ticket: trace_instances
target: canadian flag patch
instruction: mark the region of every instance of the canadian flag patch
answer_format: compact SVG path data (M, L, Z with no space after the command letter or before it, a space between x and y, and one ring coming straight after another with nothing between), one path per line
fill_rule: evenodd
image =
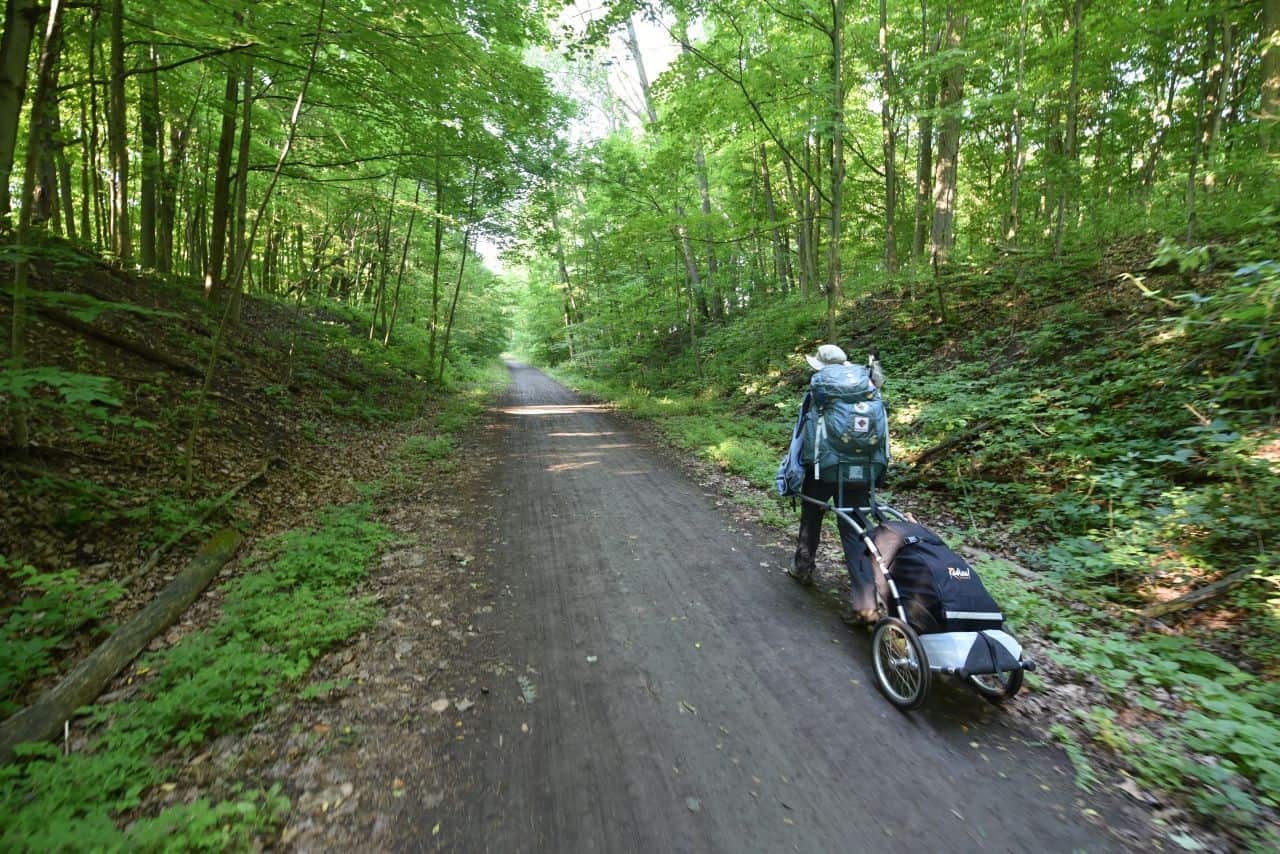
M865 432L870 431L870 418L863 416L853 418L853 426L856 431Z

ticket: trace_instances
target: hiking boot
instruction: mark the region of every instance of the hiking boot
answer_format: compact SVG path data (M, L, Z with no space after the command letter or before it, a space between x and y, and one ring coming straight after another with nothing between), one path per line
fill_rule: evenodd
M845 620L851 625L859 627L869 627L873 626L878 622L879 616L875 609L863 609L859 610L851 610Z
M804 571L799 570L793 567L785 571L789 576L803 586L810 587L815 583L814 576L814 571L811 569Z

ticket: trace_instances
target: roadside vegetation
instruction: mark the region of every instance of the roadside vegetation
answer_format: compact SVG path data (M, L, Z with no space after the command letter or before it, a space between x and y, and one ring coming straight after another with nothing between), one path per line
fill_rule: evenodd
M325 653L369 628L382 617L382 606L361 589L371 563L395 539L379 519L397 484L427 477L444 464L455 434L469 426L507 375L499 364L480 368L461 366L446 397L421 397L404 412L363 405L356 410L379 425L367 438L391 444L391 454L369 459L365 482L351 486L348 472L339 474L344 487L318 490L319 507L300 525L287 521L279 532L258 539L231 579L213 589L175 631L160 639L115 681L116 688L69 722L66 742L19 745L17 762L0 766L0 813L6 817L0 845L14 850L248 850L275 840L292 807L280 785L264 788L232 769L214 770L193 790L191 772L208 759L211 744L246 731L282 705L321 696L339 685L309 681L311 666ZM4 611L4 659L0 661L0 682L9 705L63 670L53 655L112 631L111 604L126 592L110 580L85 585L74 570L51 574L5 566L23 585L21 599Z
M561 105L523 55L548 37L541 14L508 0L463 7L441 4L292 2L173 4L145 0L13 1L6 4L0 73L0 483L0 845L7 849L245 849L267 844L287 805L281 792L224 780L196 798L174 770L202 766L210 745L298 695L312 661L377 620L377 609L355 592L386 534L375 512L384 478L432 475L450 435L475 414L467 389L493 380L492 363L507 341L511 288L477 259L477 243L518 190L527 162L549 145ZM183 579L202 546L229 531L248 561L224 553L187 611L145 627L145 652L104 687L97 672L82 691L106 693L76 713L41 715L41 704L87 660ZM476 74L504 89L497 99L474 83ZM37 718L36 735L16 727Z

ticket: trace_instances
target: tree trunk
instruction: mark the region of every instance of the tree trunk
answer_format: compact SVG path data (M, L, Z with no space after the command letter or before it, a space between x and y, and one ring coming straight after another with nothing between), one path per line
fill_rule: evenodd
M1065 158L1066 162L1065 175L1061 176L1061 182L1058 193L1054 245L1055 258L1061 255L1066 216L1078 178L1078 147L1077 143L1079 110L1079 78L1081 54L1083 0L1072 0L1070 23L1072 34L1072 59L1066 116Z
M58 85L60 57L64 46L63 23L60 16L55 26L48 30L42 52L48 54L50 78L47 82L49 92L42 109L38 113L33 109L30 121L38 125L36 132L38 161L33 214L33 223L40 224L58 220L58 174L56 170L56 157L62 144L58 111ZM74 222L70 221L67 225L74 230Z
M771 227L774 256L774 268L775 280L781 283L784 290L790 290L791 280L787 254L778 220L769 169L766 145L762 142L759 146L762 185L766 215Z
M833 17L831 33L831 123L832 131L830 182L830 223L828 253L827 307L827 337L829 342L835 343L835 308L842 296L841 241L843 184L845 175L844 156L844 109L845 87L843 73L844 27L844 0L831 0Z
M1154 185L1158 163L1162 154L1166 136L1170 123L1166 122L1160 126L1149 154L1145 160L1143 167L1141 181L1143 187L1148 190ZM1163 116L1172 117L1174 101L1181 75L1177 70L1170 70L1164 81L1167 85ZM1175 56L1170 62L1171 68L1179 64L1179 59Z
M895 96L894 76L891 57L888 47L888 37L887 0L880 0L879 50L882 68L881 107L881 123L885 186L885 226L884 259L886 272L893 273L897 268L896 225L897 185L896 170L896 141L891 104Z
M1199 94L1196 113L1195 141L1188 169L1187 184L1187 223L1185 242L1189 245L1193 242L1196 225L1196 204L1197 172L1204 147L1206 122L1205 111L1210 81L1210 66L1214 49L1215 31L1211 28L1209 38L1205 47L1200 77L1197 87Z
M681 252L688 281L690 310L688 318L691 351L701 377L702 367L697 351L697 339L696 332L697 314L694 308L695 303L700 304L704 317L707 312L702 284L686 225L686 214L681 203L676 201L674 208L676 215L676 223L673 229ZM632 19L627 17L627 45L634 62L650 128L655 135L658 119Z
M1021 177L1025 167L1026 157L1022 125L1023 109L1022 104L1024 81L1028 12L1028 0L1021 0L1019 10L1019 24L1017 57L1015 71L1015 98L1013 106L1012 135L1013 155L1010 173L1010 202L1008 223L1003 238L1010 244L1016 243L1021 223L1020 201Z
M1221 17L1222 35L1222 51L1219 63L1214 68L1213 84L1210 88L1211 107L1206 139L1204 161L1209 167L1206 171L1204 182L1206 189L1212 189L1216 181L1218 157L1218 143L1220 139L1225 118L1225 112L1229 100L1230 70L1234 61L1234 33L1232 21L1228 13L1224 12Z
M479 168L477 164L473 168L472 183L467 215L467 224L464 230L462 241L460 264L454 293L451 301L443 338L437 383L442 383L444 374L451 332L463 282L474 218L477 198L478 176Z
M185 207L194 209L188 216L185 230L186 236L188 274L194 279L205 275L210 268L209 253L209 238L211 230L208 220L208 210L211 150L207 143L200 146L201 154L201 162L199 168L200 186L198 195L193 205L189 187L185 193L188 203Z
M717 278L718 264L711 226L711 203L705 154L700 143L695 149L694 155L696 175L699 187L702 213L704 220L703 232L707 242L707 265L706 298L710 303L710 316L720 320L724 315L722 299ZM678 17L677 27L683 55L688 56L691 52L691 47L688 42L685 22ZM648 84L645 80L646 102L649 106L651 121L656 123L656 116L652 111L652 106L648 99ZM679 216L683 219L683 212L679 212ZM630 34L634 38L633 27ZM639 70L643 76L643 67ZM637 63L641 62L637 56Z
M953 245L957 198L957 171L960 136L960 117L965 69L964 59L960 54L962 35L966 22L965 16L953 6L948 6L942 41L948 54L948 65L942 74L940 108L943 113L934 178L934 212L930 240L930 262L936 276L947 265Z
M31 44L39 17L43 11L36 0L7 0L6 5L3 35L0 39L0 217L7 223L11 203L10 192L10 179L13 169L20 115L25 97Z
M807 232L805 225L805 199L799 191L792 172L790 160L784 156L782 161L786 180L786 185L792 208L796 214L796 238L797 254L795 268L802 298L808 297L812 280L809 274Z
M152 70L144 73L140 79L139 111L142 155L140 190L141 194L139 215L141 264L146 268L153 269L158 268L157 241L157 203L163 163L163 131L161 123L158 73ZM155 46L148 45L147 49L148 63L153 69L158 64Z
M86 96L83 91L79 94L80 130L82 149L80 158L81 176L80 225L79 234L86 244L95 243L95 237L91 229L92 225L91 213L96 177L96 169L92 178L90 166L93 160L93 151L89 144L88 130L89 126ZM93 86L92 75L90 75L89 88Z
M20 743L46 740L61 732L65 721L74 716L76 709L91 704L118 672L138 655L152 639L181 616L213 579L221 568L233 558L244 538L238 531L228 528L220 531L204 544L188 566L146 606L124 624L33 705L25 708L0 725L0 763L12 762L15 747Z
M368 337L370 341L374 340L379 311L382 307L385 297L385 286L389 270L390 234L399 177L398 173L393 176L393 181L384 225L380 230L378 243L380 248L380 261L378 267L378 277ZM386 329L384 316L384 334Z
M574 360L574 342L572 329L577 320L577 308L573 292L571 281L569 277L555 200L553 199L551 209L551 222L556 242L556 250L558 269L562 284L565 290L563 305L563 321L565 326L566 340L570 362Z
M431 314L430 323L428 369L433 371L435 364L436 341L439 317L439 299L440 267L443 237L443 187L440 172L440 156L437 148L435 160L435 201L434 250L432 272Z
M933 74L928 74L925 83L923 107L918 118L918 146L915 188L915 219L912 252L914 260L918 263L924 256L930 221L932 217L933 133L933 111L936 105L937 93L937 77ZM921 0L921 49L927 60L937 53L941 32L933 39L929 39L927 0Z
M184 159L190 123L182 124L173 121L169 128L169 156L167 169L163 169L158 197L158 216L156 245L157 269L165 274L173 269L174 246L174 231L176 226L177 196L179 177Z
M53 154L57 172L57 182L63 214L64 226L63 230L68 240L75 242L78 238L76 223L76 213L72 190L72 175L69 161L66 155L66 147L64 143L59 104L53 104L51 110L53 132L57 141Z
M403 245L392 302L392 309L383 340L384 347L388 346L398 313L401 286L406 268L408 251L414 227L420 197L421 181L415 179L415 195L410 217Z
M235 133L238 80L236 74L236 66L232 64L228 67L222 110L222 117L214 179L213 203L209 247L204 284L205 295L212 299L219 297L223 286L223 272L230 212L229 196L230 188L230 169Z
M1140 615L1151 620L1201 605L1250 580L1260 571L1258 566L1250 566L1231 573L1213 582L1168 601L1154 603L1143 610Z
M37 66L37 86L32 102L32 115L41 116L54 96L56 56L51 50L59 39L54 38L60 29L63 10L60 0L50 0L44 45ZM26 305L30 260L27 253L21 252L15 262L11 319L11 343L8 369L16 373L23 370L26 348ZM29 122L27 149L16 242L19 247L27 246L31 237L33 200L39 156L39 122ZM25 402L20 395L13 395L11 401L12 425L11 434L13 443L19 454L26 455L30 442L28 416Z
M127 140L123 27L124 23L123 0L111 0L110 47L110 73L108 115L108 147L112 179L111 205L112 215L112 249L122 263L128 263L132 256L132 238L128 197L129 158Z
M232 285L233 293L240 288L249 257L249 249L255 241L258 229L296 137L301 112L314 70L324 27L327 0L320 0L315 35L310 52L308 62L288 124L287 135L255 215L252 228L234 270ZM186 489L190 490L193 480L195 454L203 407L210 390L216 370L230 307L228 303L211 343L207 367L200 392L195 403L191 427L187 439L184 465Z
M1264 149L1270 154L1280 153L1280 0L1262 0L1263 11L1262 30L1262 43L1266 45L1262 55L1260 117Z
M45 32L45 44L36 67L36 92L31 101L31 115L43 115L54 96L56 76L55 72L61 38L59 34L63 25L63 7L60 0L50 0ZM9 368L16 373L22 369L27 353L27 282L32 261L24 251L14 263L13 288L13 307L10 319ZM27 165L23 171L22 196L18 208L17 246L26 248L31 238L33 199L36 187L36 170L40 160L40 122L30 122L27 131ZM13 424L13 443L20 455L26 455L31 439L31 426L28 422L26 401L15 393L12 400Z
M707 275L706 288L711 309L711 317L719 321L724 315L724 303L718 278L719 267L711 224L711 200L705 155L700 145L695 152L695 163L701 199L701 210L704 220L704 227L703 231L707 245Z
M87 58L89 89L89 146L85 156L90 165L92 181L92 195L95 229L95 242L98 247L105 247L110 243L109 221L105 215L104 194L102 183L100 163L100 133L98 95L98 82L96 73L98 56L97 31L100 14L99 8L95 5L90 12L90 29L87 48Z
M247 211L247 184L249 171L252 129L253 86L253 58L246 54L243 58L244 68L241 86L241 112L235 183L235 219L230 241L229 262L239 257L242 252L247 250L251 258L252 246L245 246ZM230 295L233 302L233 319L238 321L241 295L244 286L240 286Z

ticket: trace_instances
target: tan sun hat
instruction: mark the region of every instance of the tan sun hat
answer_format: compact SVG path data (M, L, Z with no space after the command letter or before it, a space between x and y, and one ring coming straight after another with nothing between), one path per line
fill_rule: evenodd
M825 367L833 365L842 365L847 363L847 356L841 348L833 344L824 344L818 348L815 355L806 355L805 358L814 371L818 371Z

